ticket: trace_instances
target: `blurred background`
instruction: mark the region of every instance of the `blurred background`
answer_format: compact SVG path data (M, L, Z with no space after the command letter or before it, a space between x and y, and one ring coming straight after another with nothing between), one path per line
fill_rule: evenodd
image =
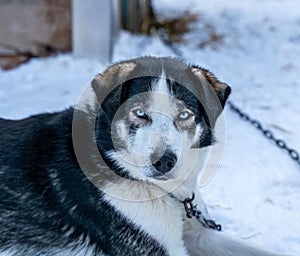
M233 89L231 100L252 116L260 120L280 138L284 139L293 148L300 149L300 0L234 0L230 1L216 0L205 1L201 0L85 0L0 0L0 117L15 119L42 112L61 110L75 104L85 86L95 74L101 72L111 63L134 57L147 55L180 57L185 61L209 69L221 80L229 84ZM228 232L233 233L271 249L285 254L300 255L300 167L288 157L287 153L275 147L273 143L265 139L257 130L240 120L238 116L226 108L225 112L227 144L222 161L214 178L202 190L212 216Z

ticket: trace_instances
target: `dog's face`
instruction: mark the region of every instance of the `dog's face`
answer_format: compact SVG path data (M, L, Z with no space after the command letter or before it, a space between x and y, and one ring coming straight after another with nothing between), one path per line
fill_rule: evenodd
M132 78L127 73L127 78L110 92L103 102L99 111L97 123L97 141L100 152L110 167L119 174L132 179L161 182L181 178L183 174L192 169L197 161L199 151L213 144L213 128L216 117L219 113L209 113L209 101L203 102L204 97L200 97L194 89L204 85L212 87L206 90L201 89L200 93L204 96L213 90L222 108L230 91L228 86L217 81L208 71L193 67L188 67L189 70L177 70L177 74L171 74L158 62L158 66L161 65L155 75L144 75ZM181 82L176 79L178 75L185 77L188 87ZM209 84L213 81L214 85ZM129 71L132 73L134 69ZM157 73L160 69L160 74Z
M162 76L160 77L143 77L132 79L126 82L125 89L121 90L122 103L117 112L112 123L113 138L115 147L106 153L114 161L122 168L127 171L128 169L131 177L144 180L150 178L163 180L176 178L180 169L184 167L184 162L190 161L185 153L194 148L204 147L210 145L212 141L212 132L205 118L206 114L200 103L194 95L188 90L176 82Z

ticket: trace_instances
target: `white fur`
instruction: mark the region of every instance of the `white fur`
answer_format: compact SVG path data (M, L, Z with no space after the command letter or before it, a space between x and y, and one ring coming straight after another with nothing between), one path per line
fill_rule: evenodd
M196 126L196 130L193 138L192 144L194 145L198 143L199 141L199 139L202 133L203 129L199 124Z
M276 254L262 249L255 245L250 243L247 243L242 240L222 232L204 228L203 226L194 219L190 220L186 220L184 231L184 240L190 256L255 256L278 256L281 254Z
M206 163L207 158L210 148L206 147L207 148L197 149L183 150L179 156L177 163L174 168L170 173L167 180L158 180L154 178L148 177L144 174L144 169L148 168L142 165L136 164L139 160L134 158L137 156L126 150L124 150L117 152L112 151L107 154L111 159L115 160L118 165L123 168L130 171L130 174L137 179L146 181L156 185L160 187L165 192L174 194L178 199L183 200L187 197L191 196L193 189L196 185L199 171L203 169ZM182 147L187 149L188 140L182 139Z
M171 118L160 113L152 113L152 125L138 129L134 138L130 138L131 142L131 150L145 159L151 160L150 159L150 155L155 152L160 152L161 157L165 151L167 147L172 150L175 154L179 154L182 149L181 142L181 135L174 126ZM152 163L146 160L145 160L145 165Z
M156 81L155 80L153 85L154 89L153 91L168 95L170 93L168 89L166 77L164 70L162 70L162 73L160 79L159 78L158 82Z
M113 184L109 184L105 189L106 193L110 191L115 195L117 190L120 193L119 198L110 196L109 192L105 197L105 199L133 223L139 227L154 238L167 249L169 255L180 256L188 255L184 246L182 237L183 223L183 213L176 200L166 195L162 196L163 191L162 191L157 187L148 183L139 182L139 183L123 180L123 183ZM120 199L125 197L123 196L127 196L128 200ZM129 186L131 189L127 190ZM147 194L148 198L144 196Z

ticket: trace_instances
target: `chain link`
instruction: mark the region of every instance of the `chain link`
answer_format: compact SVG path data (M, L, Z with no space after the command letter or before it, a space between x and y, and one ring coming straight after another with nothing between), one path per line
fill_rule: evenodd
M197 205L195 205L194 206L193 201L195 198L195 193L193 192L191 198L185 198L185 200L181 202L185 205L184 206L186 213L187 218L191 218L194 217L201 223L203 227L220 231L222 230L222 226L221 225L216 223L215 221L211 219L207 219L200 210L197 209Z
M277 147L287 152L292 160L296 161L299 166L300 164L300 154L296 150L289 147L285 141L276 137L271 130L264 128L261 122L257 120L252 118L247 114L230 101L227 104L232 111L240 116L240 118L251 124L256 128L268 139L274 142Z

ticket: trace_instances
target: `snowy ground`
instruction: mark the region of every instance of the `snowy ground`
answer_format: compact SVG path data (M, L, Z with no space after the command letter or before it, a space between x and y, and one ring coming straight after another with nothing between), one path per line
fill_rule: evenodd
M201 18L187 37L189 44L180 47L189 61L209 69L215 73L217 77L231 85L233 89L231 99L253 116L261 120L279 136L283 138L293 147L300 150L300 109L299 105L300 91L300 2L296 0L234 0L230 1L216 0L205 1L189 0L155 0L155 7L167 16L175 14L187 9L199 14ZM290 160L286 153L281 151L263 137L254 128L243 122L234 114L225 109L227 141L222 163L214 178L203 190L206 201L209 202L209 210L218 223L222 223L224 230L241 236L278 252L300 255L300 167ZM75 103L85 85L97 72L101 72L107 65L94 61L74 59L70 54L52 58L35 60L11 71L0 71L0 116L8 118L19 118L36 113L63 109ZM115 46L114 61L142 55L175 55L157 39L133 35L122 32ZM197 45L206 38L205 24L214 28L216 32L223 36L221 43L201 49Z

